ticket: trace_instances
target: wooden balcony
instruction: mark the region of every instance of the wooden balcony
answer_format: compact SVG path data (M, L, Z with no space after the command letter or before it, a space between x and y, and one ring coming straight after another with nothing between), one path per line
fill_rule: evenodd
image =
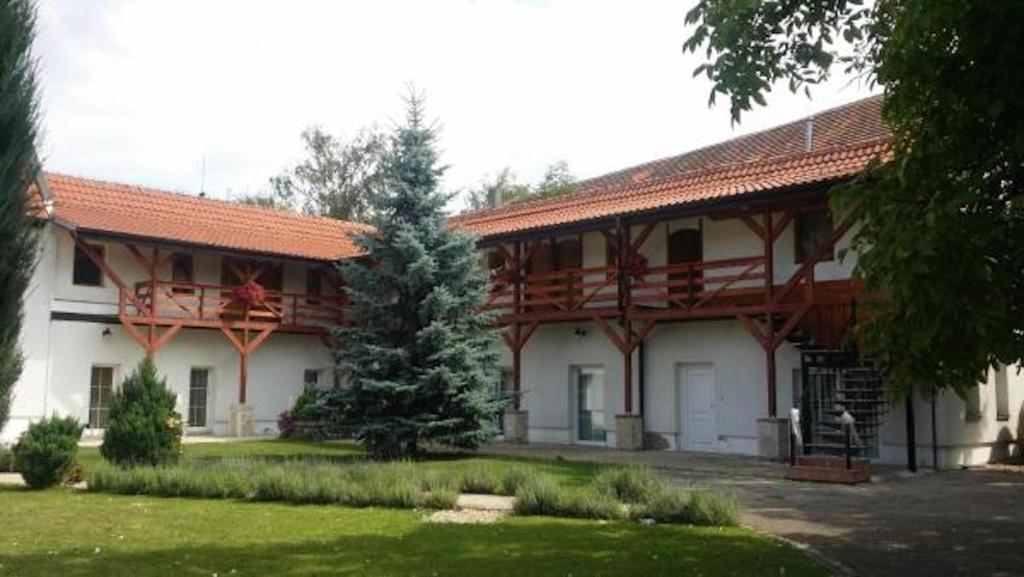
M140 281L128 290L120 289L119 313L123 320L131 323L202 328L246 328L257 330L271 327L282 332L314 333L323 332L326 327L343 322L344 318L343 296L339 295L315 295L268 290L263 290L263 298L256 302L245 302L236 295L237 286L231 286L163 281Z
M816 342L828 346L837 346L853 319L855 290L849 280L814 281L812 266L798 271L785 284L766 285L766 259L762 256L755 256L648 267L640 263L628 268L624 282L616 266L591 267L523 275L517 279L512 271L500 271L495 277L491 294L483 309L496 313L498 323L504 325L593 320L599 318L622 318L634 321L673 321L738 317L793 313L807 307L801 326Z

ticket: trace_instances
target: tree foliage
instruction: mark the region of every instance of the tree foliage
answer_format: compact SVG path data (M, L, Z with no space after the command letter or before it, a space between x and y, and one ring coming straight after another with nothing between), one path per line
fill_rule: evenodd
M498 378L491 317L478 311L489 290L489 278L481 266L473 237L446 227L443 209L450 196L439 192L439 180L443 171L438 162L435 130L424 122L422 99L414 94L409 98L407 120L392 136L391 150L383 165L383 191L374 200L376 234L359 236L356 241L368 254L366 261L346 260L341 265L347 295L354 309L352 326L338 327L334 332L341 346L334 351L339 367L348 377L351 386L343 411L371 455L380 458L416 457L425 441L472 449L496 433L492 419L503 404L493 393Z
M570 193L575 189L576 180L569 169L567 162L563 160L550 164L539 182L533 185L518 182L514 173L507 167L499 171L492 180L485 180L476 188L469 190L467 197L468 210L475 210L488 208L530 200L558 196Z
M79 441L83 428L74 417L54 417L44 418L30 425L20 438L14 450L15 457L18 469L27 485L32 488L39 489L51 487L64 481L75 462Z
M22 324L23 300L31 278L36 252L36 236L29 208L29 189L39 170L35 155L38 116L35 62L31 54L35 25L35 6L30 0L9 0L0 3L0 428L8 419L12 391L21 374L23 361L19 341Z
M119 389L111 396L109 419L100 451L104 459L121 466L148 465L160 465L175 461L180 453L182 429L181 416L175 411L176 397L167 387L164 379L159 376L152 359L146 357L124 381Z
M861 210L863 224L853 242L858 254L857 273L878 300L858 328L867 353L888 366L895 393L913 388L927 393L948 388L960 393L983 378L988 367L1024 361L1024 107L1024 2L980 0L879 0L867 7L855 0L810 0L790 2L702 0L686 17L695 28L685 47L693 51L706 45L708 61L696 70L713 81L712 94L728 94L735 121L779 81L788 81L790 89L806 88L827 78L834 63L884 88L884 118L892 130L891 161L874 165L853 183L839 189L833 200L838 209Z
M352 140L345 142L315 126L302 132L302 139L308 157L293 168L270 179L271 195L258 195L252 199L254 204L269 205L275 208L293 208L308 214L351 221L366 222L370 220L374 197L381 183L381 161L386 148L386 137L372 128L361 131Z
M241 204L265 208L288 210L290 207L283 204L279 197L272 193L249 193L236 196L232 200Z

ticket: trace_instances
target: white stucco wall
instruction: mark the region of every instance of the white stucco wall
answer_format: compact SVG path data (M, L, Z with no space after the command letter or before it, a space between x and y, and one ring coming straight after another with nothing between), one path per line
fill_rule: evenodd
M53 320L53 312L98 315L117 315L117 287L105 277L103 287L85 287L72 285L73 242L66 231L47 224L42 238L39 261L26 302L22 342L26 367L15 389L11 418L0 434L0 442L13 442L30 422L51 414L72 415L87 423L91 366L113 366L115 386L143 359L143 351L119 323L106 323L81 320ZM310 335L274 333L249 358L247 403L253 407L257 434L275 433L277 414L290 407L302 388L305 369L324 370L332 366L330 355L320 340ZM211 433L226 434L229 407L238 402L239 355L219 331L206 329L182 329L154 358L160 373L166 377L169 388L178 395L178 410L186 416L190 370L194 367L211 369L209 415ZM146 274L128 251L119 245L102 243L106 250L105 260L129 284L145 279ZM194 282L220 284L221 256L197 252L194 259ZM304 292L306 263L285 262L284 291ZM165 269L162 278L170 277Z
M767 415L766 359L762 348L738 320L725 320L660 323L646 338L643 357L644 395L642 411L646 432L661 435L669 449L687 449L678 368L681 364L710 366L714 373L716 451L745 454L757 454L757 419ZM536 442L574 442L570 372L573 366L603 366L605 370L605 406L610 415L623 412L623 356L592 322L568 322L541 326L524 349L522 369L523 408L530 412L530 440ZM966 419L965 402L949 392L938 399L936 425L941 466L954 466L985 463L1005 450L1007 440L1018 439L1024 429L1024 374L1008 371L1009 420L996 420L994 376L978 389L980 412L978 419ZM702 229L705 261L761 255L761 240L739 219L715 220L703 216L657 223L640 250L652 267L666 264L668 234L680 228ZM794 397L794 380L799 378L800 352L787 341L776 350L777 414L784 418L798 401ZM899 464L906 463L904 406L897 404L889 407L880 436L880 462ZM855 253L844 254L854 234L851 230L836 243L836 259L815 265L816 281L849 279L856 263ZM784 284L800 266L795 260L795 229L792 222L775 242L774 283ZM931 464L931 405L919 399L916 406L917 458L922 467ZM599 232L582 233L584 267L597 267L605 265L605 239ZM633 359L634 406L639 406L641 358L638 350ZM511 365L511 356L502 345L502 364ZM608 435L607 445L614 446L614 434ZM740 268L714 274L734 274ZM634 239L642 227L633 228Z

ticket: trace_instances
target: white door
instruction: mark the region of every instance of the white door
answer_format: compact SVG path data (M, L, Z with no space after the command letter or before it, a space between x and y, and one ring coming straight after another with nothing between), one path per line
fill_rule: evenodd
M677 371L677 380L680 392L679 396L680 404L679 410L682 439L682 449L698 451L715 451L717 438L716 417L716 400L713 368L709 365L679 365Z

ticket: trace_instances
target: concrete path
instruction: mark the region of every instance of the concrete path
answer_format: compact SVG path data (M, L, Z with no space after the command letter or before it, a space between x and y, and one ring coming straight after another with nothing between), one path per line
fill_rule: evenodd
M676 483L709 487L735 493L745 505L744 523L761 530L806 545L853 574L869 576L956 575L1024 576L1024 472L996 468L910 474L893 467L881 468L871 484L848 486L795 482L784 479L785 466L752 458L675 452L623 452L614 450L555 445L530 445L525 447L499 444L482 450L488 454L605 463L644 463L656 468Z

